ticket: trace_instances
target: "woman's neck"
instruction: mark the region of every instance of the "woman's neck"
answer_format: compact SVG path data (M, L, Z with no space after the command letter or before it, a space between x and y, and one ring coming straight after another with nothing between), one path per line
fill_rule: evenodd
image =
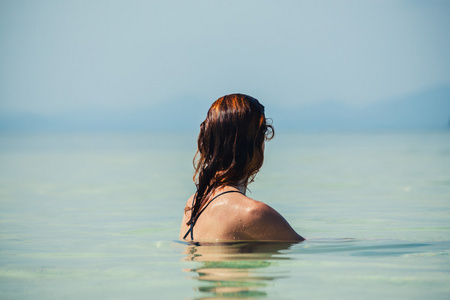
M245 195L247 190L246 184L242 183L230 183L215 187L213 193L218 193L223 191L232 190L236 190Z
M243 184L238 184L236 185L230 185L226 186L231 188L236 189L240 192L245 195L247 189L245 185Z

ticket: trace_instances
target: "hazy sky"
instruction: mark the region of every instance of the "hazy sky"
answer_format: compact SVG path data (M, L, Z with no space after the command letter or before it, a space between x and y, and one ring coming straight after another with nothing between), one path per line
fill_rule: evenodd
M197 98L214 100L227 93L238 92L248 93L271 105L295 106L318 101L335 100L358 104L370 103L415 93L442 85L450 85L450 1L404 1L398 0L378 1L266 1L262 0L212 1L92 1L10 1L0 1L0 109L4 112L33 112L49 114L78 110L116 110L148 108L169 101Z

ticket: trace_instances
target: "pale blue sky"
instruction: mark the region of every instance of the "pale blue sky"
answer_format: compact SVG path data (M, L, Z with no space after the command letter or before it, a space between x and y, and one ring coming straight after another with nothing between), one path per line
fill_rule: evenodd
M108 110L113 111L147 109L168 101L197 98L214 100L220 96L233 92L243 92L257 97L267 106L293 107L315 102L333 100L360 105L406 96L437 87L450 85L450 1L363 1L266 1L260 0L216 1L16 1L0 1L0 110L4 113L31 112L45 115L63 113L73 110Z

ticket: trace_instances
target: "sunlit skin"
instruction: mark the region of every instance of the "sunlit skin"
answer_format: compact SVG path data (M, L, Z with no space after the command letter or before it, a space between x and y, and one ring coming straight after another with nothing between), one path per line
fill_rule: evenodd
M239 240L252 241L290 241L294 242L304 240L289 224L278 212L263 202L257 201L239 193L230 193L221 196L213 201L201 215L196 223L194 236L196 241L205 241L209 242L220 241L234 241ZM184 216L182 221L180 233L181 240L190 227L186 225L190 216L189 211ZM237 190L237 188L231 187L225 187L215 191L211 198L224 191L233 190ZM192 203L193 194L188 200L186 204L189 207Z

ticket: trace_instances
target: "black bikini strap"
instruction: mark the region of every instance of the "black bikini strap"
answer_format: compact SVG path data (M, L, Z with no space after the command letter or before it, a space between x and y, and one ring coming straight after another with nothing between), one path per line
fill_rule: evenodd
M194 221L190 224L190 228L189 229L184 236L183 239L185 239L190 232L191 234L191 240L193 240L193 227ZM198 192L196 192L193 197L192 204L191 208L192 207L194 207L195 200L197 193Z
M191 240L193 240L193 228L198 219L200 215L208 206L211 202L220 196L228 193L232 193L235 192L243 194L242 192L234 190L230 191L226 191L219 194L212 198L199 212L191 224L189 229L186 233L183 238L184 239L189 235L187 234L191 233ZM191 205L194 205L195 195L194 194L193 204Z

